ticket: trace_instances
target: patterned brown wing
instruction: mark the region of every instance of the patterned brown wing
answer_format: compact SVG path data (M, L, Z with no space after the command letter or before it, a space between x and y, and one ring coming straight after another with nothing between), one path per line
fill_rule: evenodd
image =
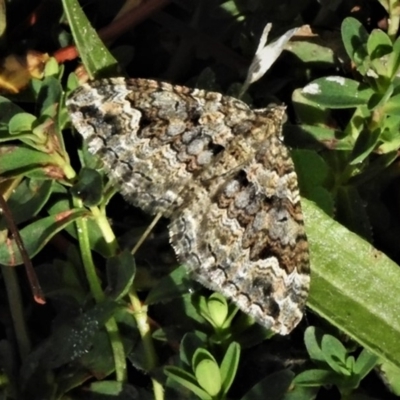
M274 117L274 110L268 112L266 119L262 109L261 114L263 131L254 132L254 141L239 145L235 139L227 147L222 158L188 187L187 194L191 200L186 200L184 205L171 219L170 232L171 242L179 258L188 268L194 278L210 289L215 290L232 299L243 311L252 316L262 325L280 334L288 334L301 320L309 289L309 259L308 246L303 223L296 175L288 151L279 139L281 121ZM277 108L275 117L280 113Z
M244 131L248 132L256 114L245 104L236 99L216 93L173 85L166 83L143 79L114 78L95 81L85 84L74 91L66 102L73 124L87 141L90 152L100 157L110 176L121 188L122 193L128 201L152 214L160 212L166 217L182 202L180 194L188 183L200 170L209 165L233 138Z

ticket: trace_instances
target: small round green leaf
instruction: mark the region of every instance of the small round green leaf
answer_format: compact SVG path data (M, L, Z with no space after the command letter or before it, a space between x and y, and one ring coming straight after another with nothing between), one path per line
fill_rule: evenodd
M365 349L363 349L356 361L353 370L354 373L358 375L360 379L363 379L374 367L377 363L379 359L376 355L372 353Z
M33 123L36 121L36 117L33 115L28 113L22 112L24 113L19 113L13 116L10 121L9 124L9 131L12 135L21 133L22 132L31 131Z
M222 327L227 317L228 313L228 305L226 300L221 294L215 293L209 297L208 302L208 309L210 317L217 327Z
M370 34L368 38L367 45L367 49L371 59L376 59L380 58L385 55L389 54L393 50L392 41L386 33L379 29L374 29Z
M351 59L356 65L358 70L363 74L365 74L368 68L365 64L368 59L367 45L368 37L369 37L368 33L362 24L357 19L350 17L344 19L341 27L341 31L343 43L347 53Z
M222 384L221 379L221 375L219 367L214 357L206 349L200 348L196 350L193 356L192 363L192 367L197 380L200 386L208 393L213 397L217 395L221 390Z
M196 378L200 386L208 393L212 396L216 396L221 389L221 378L219 369L217 364L211 360L203 359L197 366L195 373Z

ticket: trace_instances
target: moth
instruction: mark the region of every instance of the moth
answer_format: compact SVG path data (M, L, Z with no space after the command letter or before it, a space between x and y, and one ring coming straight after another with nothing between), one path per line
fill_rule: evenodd
M112 78L92 81L77 88L68 98L67 106L73 124L88 144L89 151L101 159L110 177L118 186L127 201L151 214L159 213L170 219L169 230L171 243L180 262L185 264L190 275L205 286L228 297L242 310L268 329L283 335L288 334L301 320L309 289L310 277L308 244L304 228L297 178L289 152L281 140L281 132L285 109L281 105L254 110L240 100L217 93L145 79Z

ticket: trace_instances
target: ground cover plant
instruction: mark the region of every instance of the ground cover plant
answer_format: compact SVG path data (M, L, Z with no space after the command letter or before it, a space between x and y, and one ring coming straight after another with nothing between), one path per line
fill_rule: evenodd
M399 262L398 160L400 117L399 83L400 49L398 9L393 1L350 2L276 1L174 1L120 2L49 0L33 2L1 1L0 35L4 57L0 77L0 189L9 209L2 205L0 260L2 274L0 362L1 366L0 395L5 399L256 399L388 399L400 396L398 381L400 363ZM311 286L305 320L287 337L273 336L217 293L211 293L190 279L169 248L165 221L159 221L145 241L137 246L152 218L125 203L95 157L91 156L78 134L72 128L65 105L66 96L85 79L123 75L158 79L238 96L258 108L279 100L287 104L288 120L283 131L298 173L311 256ZM279 38L292 28L299 27L286 50L264 76L243 91L243 84L267 22L273 23L270 38ZM26 264L31 286L25 276L21 264ZM31 276L30 261L39 277Z

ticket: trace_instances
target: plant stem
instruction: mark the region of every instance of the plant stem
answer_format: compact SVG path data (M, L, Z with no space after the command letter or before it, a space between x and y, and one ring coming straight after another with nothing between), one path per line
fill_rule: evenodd
M91 252L87 222L85 218L80 218L76 223L81 254L86 275L90 288L91 293L96 302L99 303L105 300L105 296L101 287L100 281L96 273ZM125 353L122 342L115 319L111 318L105 325L107 331L109 336L114 358L116 378L118 382L125 382L127 378L126 370ZM75 198L73 203L77 207L81 207L83 206L81 201Z
M133 286L132 285L129 295L134 317L135 317L140 335L142 340L146 363L146 369L150 371L158 365L158 358L154 346L147 314L147 306L143 306ZM155 379L151 377L153 387L153 391L155 400L164 400L164 393L162 385Z
M118 244L115 237L114 233L112 230L104 212L103 212L97 207L91 207L90 209L103 235L103 237L108 247L109 253L113 255L117 253L118 249Z
M162 216L162 215L163 214L159 213L153 218L153 220L141 237L134 247L131 252L131 253L133 256L145 240L159 220Z

